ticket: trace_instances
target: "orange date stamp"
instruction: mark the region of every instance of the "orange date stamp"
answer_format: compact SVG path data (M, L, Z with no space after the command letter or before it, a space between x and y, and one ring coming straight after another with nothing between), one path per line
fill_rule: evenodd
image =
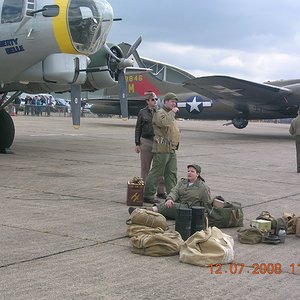
M242 274L246 273L254 275L274 274L277 275L281 274L283 272L282 269L283 265L280 263L254 263L251 265L246 266L245 264L241 263L232 263L228 265L218 264L210 264L209 269L210 274L218 275L227 274L231 274L233 275L238 274ZM288 273L294 273L299 269L300 271L300 264L292 263L288 266Z

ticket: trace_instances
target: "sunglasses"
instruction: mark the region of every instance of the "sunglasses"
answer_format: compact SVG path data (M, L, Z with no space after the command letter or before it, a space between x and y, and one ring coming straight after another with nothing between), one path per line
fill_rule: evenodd
M157 101L159 99L157 98L153 98L148 100L152 101Z

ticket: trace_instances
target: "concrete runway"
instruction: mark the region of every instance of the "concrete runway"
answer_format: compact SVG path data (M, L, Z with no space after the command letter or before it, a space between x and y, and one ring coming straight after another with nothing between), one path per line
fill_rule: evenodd
M140 164L138 155L134 151L134 130L135 120L124 121L117 119L83 118L80 131L72 129L70 117L31 117L15 116L16 136L12 149L14 154L0 155L0 228L1 232L0 247L0 299L223 299L272 299L297 298L300 292L300 239L293 235L287 236L285 244L273 245L262 244L246 245L238 242L236 228L222 230L233 236L235 241L235 262L246 264L241 274L232 274L227 266L222 267L223 274L217 275L214 269L197 267L179 262L179 256L152 258L131 253L125 222L128 217L126 202L127 181L133 177L140 175ZM246 226L264 210L269 211L278 218L285 212L293 212L300 216L300 174L296 174L295 145L288 132L288 124L251 123L243 130L222 126L222 122L196 121L179 121L182 136L178 157L178 178L185 177L187 164L198 163L202 168L202 174L214 195L222 195L227 201L240 201L244 208ZM282 274L253 274L253 264L281 264ZM170 227L174 230L174 222L170 221Z

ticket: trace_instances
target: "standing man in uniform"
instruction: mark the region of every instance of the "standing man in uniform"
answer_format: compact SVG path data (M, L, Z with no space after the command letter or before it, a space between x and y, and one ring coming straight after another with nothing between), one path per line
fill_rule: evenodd
M155 93L150 91L145 93L147 106L139 111L137 120L135 128L135 152L140 153L141 165L141 176L145 183L150 169L153 156L152 149L154 134L152 123L152 118L157 106L157 98ZM157 197L161 198L165 198L166 196L164 187L163 178L161 177L158 184L157 191Z
M289 133L295 138L296 148L297 166L297 173L300 173L300 108L298 108L298 116L292 120L289 130Z
M144 191L144 202L149 203L157 203L154 198L159 177L164 177L164 179L167 195L177 183L177 162L176 151L179 146L180 132L175 119L175 115L178 111L176 94L172 93L167 93L164 98L164 106L156 112L153 116L152 122L155 136L154 139L152 153L153 151L153 160L152 167L147 178Z

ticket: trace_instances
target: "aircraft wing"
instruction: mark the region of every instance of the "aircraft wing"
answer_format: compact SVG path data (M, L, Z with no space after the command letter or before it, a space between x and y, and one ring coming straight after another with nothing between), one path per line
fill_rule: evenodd
M293 92L285 87L280 87L266 84L262 84L244 80L227 76L208 76L206 77L200 77L193 79L187 80L184 84L185 87L191 90L214 100L220 100L230 105L237 106L243 104L269 107L269 109L282 106L287 104L287 97Z
M120 101L119 98L105 96L105 95L99 98L89 99L88 103L92 105L90 109L92 113L100 115L106 114L113 115L121 115ZM129 116L137 116L139 111L144 107L145 107L145 100L143 99L130 99L129 97L128 102L128 106Z

